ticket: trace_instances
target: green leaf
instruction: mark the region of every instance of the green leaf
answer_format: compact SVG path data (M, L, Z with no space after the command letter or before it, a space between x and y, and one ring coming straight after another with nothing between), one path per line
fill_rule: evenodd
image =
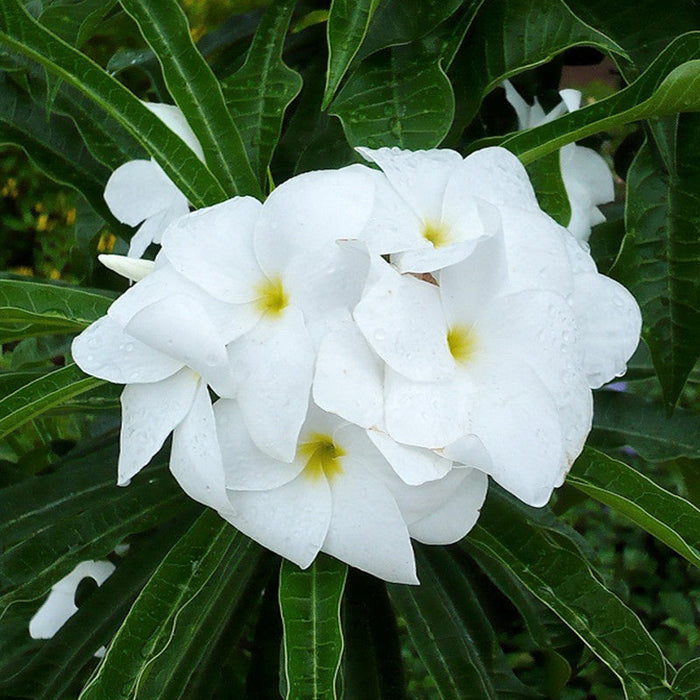
M115 485L99 499L92 500L82 509L66 518L54 504L47 508L45 514L50 512L52 518L49 524L6 549L0 557L0 618L11 605L39 597L81 561L105 556L132 533L144 531L190 507L190 503L168 471L150 470L147 478L136 479L128 488L122 489ZM116 468L109 464L113 479Z
M85 42L103 19L112 9L116 4L116 0L84 0L72 1L68 0L63 2L54 2L44 9L39 17L39 22L48 28L55 34L71 45L79 48Z
M492 486L478 523L463 542L468 550L478 548L509 569L526 588L557 614L620 679L626 697L630 700L649 700L650 691L664 682L666 670L664 659L658 647L633 611L628 608L594 576L587 560L572 546L565 544L562 539L544 532L530 520L529 513L537 511L518 503Z
M665 165L673 169L668 174L648 143L644 144L633 161L627 176L626 235L617 261L610 274L627 286L637 299L642 310L643 322L642 334L649 348L669 409L675 405L688 375L693 368L700 353L700 216L696 194L700 189L700 170L696 156L700 149L700 115L681 115L678 121L672 162ZM700 59L697 63L697 87L700 95Z
M370 22L380 0L332 0L327 27L328 55L328 65L325 88L322 103L323 111L327 108L366 35Z
M444 700L470 700L537 697L537 693L529 691L513 674L497 642L496 635L469 581L445 548L415 546L420 585L415 587L388 585L389 593L400 616L406 620L409 635Z
M609 391L601 391L594 394L593 440L604 438L607 444L628 445L649 461L664 461L681 457L700 458L700 417L694 412L676 409L672 417L667 416L659 402L652 402L632 394Z
M551 60L558 54L571 47L584 44L596 47L605 52L624 54L620 46L603 34L576 17L562 0L491 0L482 5L451 68L450 75L457 99L455 125L450 139L455 140L476 114L485 95L498 86L508 77Z
M286 696L289 700L337 698L336 686L343 647L343 637L341 628L340 607L348 566L326 555L319 554L313 564L306 571L284 559L280 572L280 605L283 624L283 639L285 670L287 689Z
M121 4L137 23L142 34L158 58L169 91L182 111L202 147L207 165L229 195L249 195L261 197L260 186L250 166L240 134L225 104L221 86L206 62L193 43L185 14L176 0L120 0Z
M73 333L80 331L105 314L113 299L109 292L101 293L80 289L42 283L4 279L0 279L0 342L5 343L27 337L40 335Z
M639 526L670 547L697 567L700 567L700 509L684 499L667 491L642 474L625 464L591 448L586 448L576 461L566 480L589 495L626 516Z
M127 555L118 561L116 571L80 605L79 609L51 639L44 641L34 654L20 661L13 660L12 666L0 671L3 678L0 689L12 695L20 694L40 700L52 700L70 695L71 685L84 674L84 669L94 661L94 654L100 646L108 644L143 586L152 574L164 552L174 544L191 523L193 514L188 514L156 532L153 536L132 542Z
M450 83L440 64L432 54L419 46L387 48L365 60L349 78L331 106L332 113L340 118L348 142L353 146L366 146L373 148L384 146L395 146L412 149L433 148L441 142L450 127L454 109L454 97Z
M156 159L168 176L193 205L198 208L216 203L227 198L226 191L204 164L202 164L192 150L156 116L149 111L130 91L91 60L51 33L34 20L18 0L4 0L0 6L0 43L39 63L54 75L64 80L84 94L100 109L96 116L103 112L115 119L140 142L152 157Z
M261 548L236 530L215 512L207 509L190 529L168 553L139 596L112 642L106 655L96 674L80 695L81 700L111 699L118 697L149 698L180 698L182 690L225 627L229 617L242 597L262 554Z
M74 363L48 373L34 380L10 394L0 399L0 439L39 415L69 399L92 389L102 384L103 380L85 375Z
M361 698L365 700L401 700L406 697L406 688L397 621L388 596L386 584L382 580L350 567L343 599L343 620L342 625L345 637L345 647L343 655L343 681L344 695L349 698Z
M676 38L642 75L626 88L608 97L576 111L562 116L546 124L495 140L501 145L517 155L523 163L529 163L570 143L607 129L619 126L633 121L674 114L681 111L690 112L700 110L700 32L693 32ZM482 146L485 142L474 142L473 149Z
M560 157L559 151L555 151L527 165L527 170L541 208L562 226L567 226L571 218L571 207L561 174Z
M700 658L695 658L682 666L679 670L674 680L673 687L674 692L679 693L688 700L697 700L700 696Z
M69 118L53 115L49 118L42 106L34 102L7 77L0 74L0 91L2 95L0 102L0 143L19 145L38 167L54 180L69 185L85 196L105 218L112 218L102 196L103 190L110 173L103 165L92 157L85 147L75 126Z
M259 180L263 181L274 150L279 138L285 111L302 88L302 77L282 61L282 52L287 29L297 0L276 0L270 6L261 20L243 66L223 83L224 96L250 157L253 169Z

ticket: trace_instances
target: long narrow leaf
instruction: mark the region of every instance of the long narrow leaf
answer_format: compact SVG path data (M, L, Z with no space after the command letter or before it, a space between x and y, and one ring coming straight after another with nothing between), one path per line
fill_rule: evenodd
M70 364L40 377L0 400L0 438L5 436L39 415L69 399L86 392L100 385L104 381L85 375L75 364Z
M80 695L81 700L111 699L117 697L147 698L180 696L172 690L180 689L194 671L198 661L206 654L209 634L215 639L221 632L261 555L261 549L211 510L206 510L184 536L167 554L135 603L112 643L97 673Z
M626 697L630 700L649 700L652 690L664 682L666 671L665 661L658 647L635 613L627 607L593 575L588 563L572 546L565 548L532 524L527 517L529 509L505 497L496 488L491 488L479 522L464 541L466 548L477 547L509 569L527 589L555 612L620 679Z
M700 568L700 510L689 502L663 489L648 478L625 464L591 448L586 448L575 464L566 480L584 492L621 513L666 544L696 566Z
M280 573L280 605L283 623L284 655L288 700L324 700L337 697L336 685L339 671L343 646L343 637L341 627L340 605L347 574L347 566L332 557L319 555L310 567L303 571L287 560L283 561Z
M176 0L120 0L123 7L136 21L142 34L159 60L168 89L185 116L202 146L207 164L229 196L246 195L261 196L261 190L249 162L237 127L226 108L220 84L193 43L185 14Z
M153 114L127 89L90 59L57 37L34 20L18 0L4 0L0 5L0 43L39 63L54 75L66 81L91 99L98 108L114 118L138 140L195 207L207 206L226 199L228 193L188 146Z

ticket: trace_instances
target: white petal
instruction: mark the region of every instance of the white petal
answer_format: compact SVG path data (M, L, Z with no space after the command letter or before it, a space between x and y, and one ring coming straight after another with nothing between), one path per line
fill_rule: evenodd
M428 381L448 376L453 373L455 365L447 344L447 328L442 310L438 288L434 285L411 276L399 274L386 264L382 277L367 289L353 315L360 329L371 346L384 361L396 371L412 379Z
M386 374L385 389L386 393L385 414L387 432L395 440L401 443L433 449L445 447L470 432L470 418L474 389L470 385L468 379L460 374L447 380L436 382L414 382L388 369Z
M204 383L199 381L191 407L184 419L174 430L170 463L170 470L183 490L193 499L215 509L224 517L228 517L232 509L226 490L224 470L217 435L217 431L209 393Z
M132 257L118 255L102 254L98 256L99 262L109 269L126 278L134 282L139 281L155 270L155 261L136 259Z
M325 540L331 518L331 495L327 480L323 478L311 479L302 473L292 481L278 488L264 491L228 491L229 498L235 512L227 518L239 530L264 546L304 568L308 567L313 561Z
M527 172L517 157L503 147L488 147L474 152L467 157L452 174L445 190L445 212L460 212L469 199L475 197L499 208L515 206L532 211L539 211L539 205ZM470 220L475 217L471 213Z
M565 89L558 91L568 111L573 112L580 108L582 94L580 91L573 89Z
M295 458L297 437L306 415L313 371L314 351L301 313L296 309L287 307L279 318L263 318L255 328L229 346L230 360L239 378L238 401L252 439L259 449L272 457L289 463Z
M574 312L566 300L556 293L545 291L529 291L498 298L486 307L477 326L483 353L495 361L505 351L518 361L528 365L547 388L559 412L567 456L571 462L577 457L591 428L592 414L592 396L585 379L581 346Z
M547 503L555 486L570 466L566 458L558 412L547 390L527 365L506 362L500 357L499 362L490 368L481 367L474 397L472 424L470 431L481 439L492 460L492 465L488 472L501 486L529 505L540 507Z
M260 451L251 439L240 409L235 401L220 399L214 406L214 410L227 488L234 490L266 490L279 487L293 480L305 468L305 462L301 459L296 459L291 463L281 462Z
M86 578L91 578L100 586L115 570L115 565L108 561L94 561L90 560L81 562L66 576L55 584L44 602L29 622L29 635L35 639L48 639L53 637L56 633L78 609L75 603L75 593L80 582Z
M489 300L499 292L506 282L507 275L504 242L502 235L497 235L480 242L470 256L463 261L440 271L438 279L444 313L449 325L460 323L470 323L476 320Z
M566 245L563 241L565 230L541 211L530 211L504 206L501 210L508 271L508 286L513 292L528 289L550 289L565 295L573 290L573 277L566 250Z
M169 207L174 197L182 196L177 188L154 162L147 160L132 160L118 167L109 178L105 188L104 199L113 215L124 224L134 226Z
M473 469L461 470L465 472L464 477L455 488L450 490L449 495L440 507L436 509L423 518L409 525L409 531L412 537L425 544L449 544L459 541L470 531L477 521L487 492L488 484L488 477L483 472Z
M321 550L353 566L390 582L416 584L415 562L407 528L395 500L385 485L378 479L372 479L370 470L349 456L343 459L343 473L330 481L333 510L329 530Z
M596 205L614 201L614 180L608 164L600 154L588 148L570 144L560 150L560 163L562 178L571 206L571 218L567 227L578 240L588 240L592 226L605 220Z
M385 174L392 186L418 218L423 222L430 221L436 222L441 220L443 198L447 182L454 169L462 163L462 158L457 152L446 149L438 149L414 151L402 150L398 148L382 148L374 150L362 147L356 149L364 158L377 164Z
M147 218L132 237L129 244L128 256L136 258L141 257L151 243L160 243L161 238L167 227L189 213L189 207L185 198L178 193L178 197L173 199L169 206Z
M505 91L505 98L514 109L516 113L518 121L518 130L523 130L530 127L530 113L531 107L517 91L509 80L504 80L502 85Z
M219 204L193 212L170 226L163 237L162 244L166 257L177 271L213 296L224 301L238 303L253 301L259 295L257 287L265 278L257 262L253 248L253 233L262 205L253 197L236 197Z
M321 343L317 356L313 390L313 397L318 406L364 428L383 425L383 379L384 373L383 364L368 346L364 338L354 325L348 324L340 329L327 335Z
M167 437L182 421L190 410L200 379L190 370L182 369L171 377L151 384L131 384L126 386L121 396L122 414L122 427L120 437L120 451L118 467L118 485L124 485L147 464L160 448Z
M182 368L183 363L144 344L128 334L111 317L107 316L99 319L74 339L71 348L72 357L81 369L90 375L115 383L156 382L170 376Z
M177 106L160 103L143 102L143 104L163 122L172 131L176 134L193 150L200 160L204 162L204 157L203 152L198 140L185 118L183 113Z
M432 451L421 447L414 447L398 443L385 433L377 430L368 430L367 434L373 443L391 465L398 476L406 483L410 485L418 485L441 478L447 474L453 466L452 461L444 458Z
M574 309L579 327L584 354L584 366L590 388L598 388L615 377L624 374L627 362L638 345L641 328L641 315L639 307L633 296L621 285L608 277L598 274L586 274L575 277Z
M447 458L457 464L475 468L487 472L491 469L492 461L482 442L476 435L467 434L438 452Z
M255 234L255 250L260 264L269 278L278 275L286 268L287 262L301 252L308 256L328 246L332 246L337 239L359 239L372 211L374 199L374 178L367 176L365 167L352 166L338 170L313 171L291 178L275 189L264 203Z
M392 256L392 261L400 272L432 272L457 263L469 256L476 247L478 240L476 239L451 244L436 248L431 245L413 250L398 253Z
M202 376L219 395L230 395L235 391L226 348L217 328L202 306L183 294L178 294L154 303L135 314L126 327L128 333L149 346L176 359Z
M351 309L358 303L365 284L369 268L369 255L365 249L351 245L339 245L334 242L314 253L311 266L308 254L300 254L288 262L283 277L283 283L292 304L303 311L306 319L315 321L339 309Z

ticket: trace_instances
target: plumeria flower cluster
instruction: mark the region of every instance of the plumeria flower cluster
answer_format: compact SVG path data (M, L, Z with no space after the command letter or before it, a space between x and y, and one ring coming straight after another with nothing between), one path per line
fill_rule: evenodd
M490 477L529 505L544 506L581 450L592 423L592 389L622 373L639 340L640 314L634 299L621 285L598 273L591 257L572 234L541 211L523 166L504 148L486 148L465 158L451 150L357 149L370 164L301 174L278 186L263 203L244 196L174 218L157 237L162 246L154 261L109 257L103 262L136 282L72 344L75 361L88 373L125 386L118 483L126 485L172 435L170 469L184 490L255 540L305 568L321 551L391 582L417 583L411 538L436 545L460 540L476 523Z

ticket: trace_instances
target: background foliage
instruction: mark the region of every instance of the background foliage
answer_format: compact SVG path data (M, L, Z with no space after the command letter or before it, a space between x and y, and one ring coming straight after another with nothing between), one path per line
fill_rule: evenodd
M613 3L596 0L387 0L270 2L143 0L4 0L0 7L0 254L4 272L0 280L0 696L10 698L329 698L661 698L700 698L699 574L700 429L697 360L700 349L700 158L700 8L690 0ZM322 556L307 574L269 554L184 496L167 473L165 450L126 490L115 487L119 389L82 375L69 360L71 336L104 313L120 284L93 263L98 251L124 252L131 232L112 218L101 197L106 179L121 162L151 154L197 207L240 193L257 194L299 172L357 162L352 146L454 147L465 153L487 143L503 143L529 165L543 206L560 222L566 219L563 183L550 163L563 143L581 140L605 152L616 173L619 196L590 240L599 268L630 287L644 311L644 340L622 385L597 392L594 430L567 483L545 510L526 508L492 486L480 523L461 544L442 548L416 546L421 587L391 586ZM102 587L80 586L77 613L50 641L31 640L27 624L53 584L82 560L109 557L118 567ZM584 89L584 109L521 134L499 84L509 76L525 96L553 107L560 86ZM135 98L177 103L205 148L204 166ZM103 662L93 655L102 644L110 646ZM130 551L121 558L113 550L127 541Z

